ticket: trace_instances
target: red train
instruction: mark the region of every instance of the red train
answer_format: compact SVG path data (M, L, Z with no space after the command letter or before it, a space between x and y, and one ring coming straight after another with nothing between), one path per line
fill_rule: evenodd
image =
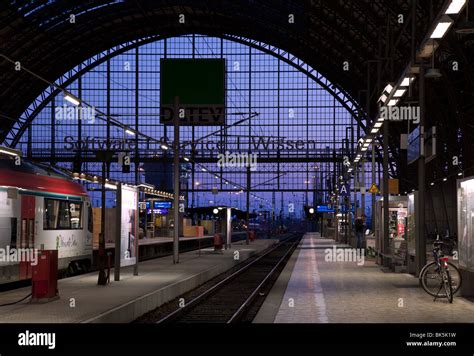
M35 249L58 250L59 262L59 270L64 270L74 266L86 267L91 265L92 255L92 210L90 200L84 187L59 171L25 162L16 167L13 160L5 159L0 161L0 284L31 278L31 264L35 262L34 257Z

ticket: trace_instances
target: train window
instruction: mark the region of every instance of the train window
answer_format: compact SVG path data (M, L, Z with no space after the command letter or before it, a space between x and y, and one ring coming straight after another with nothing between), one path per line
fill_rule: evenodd
M17 223L17 218L11 218L11 242L10 244L11 248L17 248L17 227L18 221Z
M82 211L82 203L72 202L68 202L69 208L69 214L71 226L72 229L81 229L82 227L81 221Z
M82 228L82 202L77 202L65 200L45 199L45 206L43 220L43 225L45 230L57 230L80 229Z

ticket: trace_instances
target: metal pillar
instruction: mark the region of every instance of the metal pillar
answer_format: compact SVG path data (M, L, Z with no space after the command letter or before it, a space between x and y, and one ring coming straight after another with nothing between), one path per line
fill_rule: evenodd
M115 249L114 262L115 260L114 267L114 281L120 281L121 257L122 248L121 245L121 216L122 194L122 184L118 183L117 187L116 202L116 207L115 218L118 223L115 235Z
M362 215L365 215L365 192L366 188L365 175L365 161L366 160L362 159L361 164L361 189L360 187L361 195L361 207Z
M418 210L419 217L418 221L419 221L416 238L416 255L415 259L416 267L416 275L418 276L421 270L426 263L426 237L424 232L425 228L425 172L424 140L425 122L425 69L422 65L420 69L419 88L420 121L420 156L418 160L418 184L419 212Z
M173 157L173 173L174 203L173 210L174 220L173 243L173 263L175 264L179 263L179 187L180 178L179 175L179 168L180 163L179 150L179 143L180 139L178 110L179 106L179 98L175 98L174 123L174 134Z
M388 152L389 130L389 120L384 120L383 129L383 233L382 240L383 266L388 267L390 262L390 258L388 257L389 245L389 205L388 182L389 178L388 161Z
M101 232L99 235L99 240L98 263L99 272L98 279L98 285L107 285L107 279L105 271L105 219L106 213L105 209L106 201L106 195L105 197L106 192L105 188L106 180L106 163L105 158L102 163L102 178L101 201Z
M375 184L376 180L376 166L375 162L376 148L376 142L375 138L374 138L372 146L372 175L371 173L372 184ZM371 207L371 211L372 215L371 220L372 231L375 231L375 219L376 199L376 194L372 192Z
M247 172L246 201L246 242L247 246L249 243L249 222L250 204L250 191L251 187L250 186L251 182L250 173L250 166L247 167Z

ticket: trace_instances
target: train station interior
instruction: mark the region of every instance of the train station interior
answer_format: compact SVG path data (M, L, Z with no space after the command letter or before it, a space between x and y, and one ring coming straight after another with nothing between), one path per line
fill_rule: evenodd
M464 0L179 0L1 0L0 5L0 326L15 324L20 331L4 342L20 347L35 345L35 335L21 335L21 325L118 323L125 328L175 324L238 324L256 328L292 324L404 324L407 332L391 342L412 351L428 346L450 351L462 344L474 319L474 1ZM438 324L465 326L456 334L435 332ZM433 325L425 334L416 333L412 325Z

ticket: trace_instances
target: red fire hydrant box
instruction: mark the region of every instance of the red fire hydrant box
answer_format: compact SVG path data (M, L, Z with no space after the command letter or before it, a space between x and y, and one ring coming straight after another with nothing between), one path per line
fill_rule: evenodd
M38 253L38 262L36 266L32 266L32 301L48 301L59 298L58 297L57 278L58 272L58 250L40 250Z

